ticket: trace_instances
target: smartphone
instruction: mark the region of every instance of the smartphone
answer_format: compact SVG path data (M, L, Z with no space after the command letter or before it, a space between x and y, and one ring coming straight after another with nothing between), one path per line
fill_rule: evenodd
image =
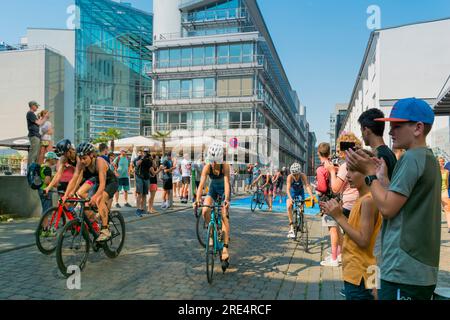
M356 144L353 142L340 142L340 151L346 151L350 149L353 149L354 151Z

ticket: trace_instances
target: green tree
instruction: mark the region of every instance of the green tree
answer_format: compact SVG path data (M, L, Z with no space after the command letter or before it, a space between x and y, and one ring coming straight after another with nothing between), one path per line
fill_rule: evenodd
M121 131L117 129L111 128L104 132L101 132L97 138L92 142L95 143L106 143L110 140L110 150L113 151L115 146L114 141L120 139L121 135Z
M166 139L170 137L171 133L171 131L156 131L155 134L152 135L152 138L159 140L162 140L162 152L164 156L166 152Z

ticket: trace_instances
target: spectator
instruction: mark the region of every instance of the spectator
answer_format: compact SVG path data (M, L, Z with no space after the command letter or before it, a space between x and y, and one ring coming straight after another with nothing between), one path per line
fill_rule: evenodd
M361 127L361 130L364 142L366 146L370 146L375 153L377 157L384 160L387 166L389 179L391 179L397 160L396 156L392 150L387 147L383 139L384 132L385 128L385 122L375 121L375 119L384 118L384 113L378 109L374 108L366 111L362 113L358 120Z
M325 163L329 162L330 152L330 145L327 143L320 143L318 147L318 154L320 161L320 165L316 171L316 177L317 183L316 188L320 201L327 201L331 200L332 196L332 192L330 184L330 174L328 170L324 167Z
M333 217L345 232L342 257L343 265L342 269L344 282L345 294L347 300L374 300L368 280L369 276L368 272L369 267L376 264L374 253L375 242L380 229L382 221L381 216L371 196L370 190L365 181L365 176L360 173L349 168L347 174L347 179L350 187L358 189L359 197L352 208L348 221L343 214L340 204L334 199L327 202L321 202L321 207L323 207L325 213ZM374 155L370 151L362 150L373 158Z
M52 202L51 197L48 193L44 193L44 191L50 183L52 179L53 174L58 158L55 152L47 152L44 157L45 161L41 166L40 172L40 176L43 182L43 183L39 190L39 194L42 206L42 215L52 206Z
M440 166L442 181L442 196L441 194L442 202L442 209L443 209L446 216L447 223L448 229L448 233L450 233L450 201L448 192L449 172L445 167L445 160L443 157L439 157L438 159Z
M128 193L130 189L130 172L131 168L130 165L130 161L127 155L126 150L122 148L120 151L120 155L114 160L114 165L117 167L116 172L118 179L118 186L119 184L118 190L115 195L116 208L121 208L119 201L119 191L123 191L125 203L124 206L127 207L132 207L128 202Z
M165 161L163 163L163 191L164 189L163 198L163 203L161 206L162 209L168 209L172 204L168 202L170 202L170 194L173 188L172 177L172 173L175 169L175 167L173 166L171 153L167 153Z
M182 161L181 162L180 166L182 178L181 202L182 203L188 203L189 189L191 181L191 161L188 160L189 158L188 154L185 154Z
M182 176L180 171L181 169L180 167L181 163L175 154L172 165L173 167L172 180L174 196L180 198L181 201L181 195L182 197L180 190L182 180Z
M48 113L40 119L38 119L35 113L40 105L35 101L29 101L29 110L26 115L28 131L28 135L30 142L30 148L28 158L28 167L32 163L37 163L39 155L40 149L40 139L41 137L39 131L39 127L43 124L48 120L49 115Z
M146 197L148 193L149 189L150 170L151 164L150 154L148 148L144 148L143 154L134 160L135 174L136 184L137 202L137 206L136 215L140 217L147 212L145 210L146 201Z
M48 110L42 110L39 114L38 118L43 119L46 115L48 120L44 122L40 127L41 142L40 147L39 162L40 164L44 162L44 157L47 152L53 151L53 140L52 136L53 134L53 130L52 125L48 118L50 115Z
M100 143L99 148L100 157L104 159L108 162L108 164L110 163L109 150L109 148L107 144L105 143Z
M156 157L152 159L152 165L150 168L150 187L149 192L150 190L150 195L148 203L148 212L151 214L159 213L154 209L154 200L158 187L157 182L158 184L157 178L159 173L163 170L157 159L157 157Z
M235 184L236 176L235 169L234 169L232 164L231 163L229 164L230 170L230 189L231 195L234 195L235 193Z
M247 166L246 173L247 171L247 176L246 178L244 192L245 192L249 193L251 190L252 179L253 171L253 164L248 164Z
M197 159L199 160L193 165L193 174L195 177L195 185L196 185L195 189L195 193L193 196L193 202L195 202L196 196L198 189L200 183L201 177L202 172L205 165L205 163L202 158Z
M407 150L397 164L388 188L378 181L381 177L387 180L386 163L382 160L370 157L362 151L355 152L350 150L346 153L349 167L366 175L366 182L370 187L371 194L384 219L382 234L381 287L379 294L381 300L414 300L431 299L436 286L439 264L441 229L441 183L439 165L433 153L426 145L426 138L430 131L434 122L434 114L432 109L425 101L415 98L401 99L394 105L389 118L381 118L376 121L391 121L391 127L390 134L392 138L394 148L402 148Z
M324 164L325 168L329 171L331 180L331 190L333 194L342 194L343 212L344 216L348 218L353 205L358 197L358 189L350 187L350 186L347 180L347 165L345 161L346 153L345 155L346 148L353 146L353 148L360 148L362 144L360 140L352 133L344 133L337 139L337 151L341 162L337 170L336 167L331 161L325 161ZM332 246L332 251L330 256L320 263L325 266L338 266L341 259L340 254L342 246L342 242L343 238L337 223L333 218L327 215L323 215L322 226L329 227ZM333 242L338 241L337 249L333 252Z

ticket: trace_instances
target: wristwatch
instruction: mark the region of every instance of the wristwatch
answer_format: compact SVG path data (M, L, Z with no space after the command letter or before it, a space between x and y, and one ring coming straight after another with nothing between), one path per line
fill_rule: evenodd
M373 181L378 179L376 175L369 175L371 176L367 176L366 175L365 180L366 185L370 187Z

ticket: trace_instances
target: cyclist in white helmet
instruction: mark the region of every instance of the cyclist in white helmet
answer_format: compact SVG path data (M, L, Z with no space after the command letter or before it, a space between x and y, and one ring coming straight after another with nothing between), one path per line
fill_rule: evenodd
M312 191L305 174L301 172L301 165L298 163L294 163L290 168L291 173L287 179L287 197L288 195L287 204L287 210L289 221L289 231L287 236L290 238L295 238L295 235L293 227L293 216L292 212L294 201L293 199L297 197L301 197L304 201L305 197L305 185L307 190L311 197L313 195Z
M208 175L210 179L209 190L204 202L205 205L214 205L214 201L219 197L222 197L223 201L222 215L222 230L224 234L224 247L222 253L222 268L224 272L229 267L229 255L228 248L230 231L229 218L230 194L230 166L224 162L224 149L222 144L214 143L208 148L207 155L208 164L203 168L200 183L197 192L196 202L193 204L194 208L201 205L201 198ZM203 215L207 223L209 223L211 209L207 208L203 208Z

